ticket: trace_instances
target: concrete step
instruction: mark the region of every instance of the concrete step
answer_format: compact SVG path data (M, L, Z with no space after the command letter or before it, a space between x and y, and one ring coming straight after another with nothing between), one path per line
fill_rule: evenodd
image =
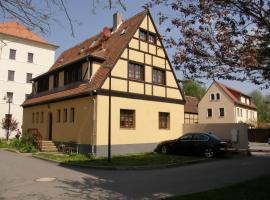
M41 151L44 152L56 152L59 150L55 147L42 147Z

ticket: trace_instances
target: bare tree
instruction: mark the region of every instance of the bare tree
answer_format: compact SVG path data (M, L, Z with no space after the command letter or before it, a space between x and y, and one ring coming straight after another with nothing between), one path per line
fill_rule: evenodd
M36 29L42 33L46 33L50 32L50 27L51 23L60 22L57 18L56 14L60 12L64 14L68 22L71 33L74 37L74 27L73 25L75 21L71 16L67 8L68 2L67 0L7 0L0 0L0 19L10 19L15 20L22 24L31 30ZM124 0L106 0L108 5L108 9L112 9L114 5L119 5L122 9L127 10L125 5ZM97 4L99 4L99 0L87 0L92 1L93 5L93 9L95 9Z

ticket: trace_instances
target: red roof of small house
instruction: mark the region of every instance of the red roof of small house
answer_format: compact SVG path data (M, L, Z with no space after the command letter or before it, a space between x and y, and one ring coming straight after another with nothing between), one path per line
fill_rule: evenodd
M251 98L250 96L239 91L226 85L215 80L214 81L228 96L232 99L234 103L240 106L249 108L255 110L257 110L257 108L253 102L252 103ZM241 102L241 96L248 97L250 100L250 104L248 104Z
M2 22L4 23L0 23L0 33L24 39L37 42L40 43L56 47L58 46L51 44L47 41L38 35L27 29L27 28L16 22Z
M199 99L196 97L189 96L185 96L186 103L185 103L184 107L184 111L185 113L189 113L198 114L198 107Z

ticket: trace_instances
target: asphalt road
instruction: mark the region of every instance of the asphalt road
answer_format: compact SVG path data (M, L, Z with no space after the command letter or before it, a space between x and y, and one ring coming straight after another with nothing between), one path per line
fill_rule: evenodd
M243 157L235 159L223 159L216 161L190 165L175 168L163 169L134 171L130 170L125 171L103 170L99 170L76 168L69 168L45 161L39 160L35 158L20 155L10 152L0 150L0 200L8 200L12 199L21 200L41 200L62 199L67 200L72 199L118 199L155 199L170 196L197 192L228 185L268 174L270 174L270 156L264 155L258 155L250 157ZM36 178L53 177L57 180L50 182L37 182Z

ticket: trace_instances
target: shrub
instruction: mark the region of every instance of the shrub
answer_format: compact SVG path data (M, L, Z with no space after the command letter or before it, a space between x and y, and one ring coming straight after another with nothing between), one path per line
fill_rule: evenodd
M33 136L27 132L24 132L21 137L22 138L18 139L16 138L11 141L10 145L11 147L16 149L20 151L20 152L27 153L32 153L37 151L33 143Z

